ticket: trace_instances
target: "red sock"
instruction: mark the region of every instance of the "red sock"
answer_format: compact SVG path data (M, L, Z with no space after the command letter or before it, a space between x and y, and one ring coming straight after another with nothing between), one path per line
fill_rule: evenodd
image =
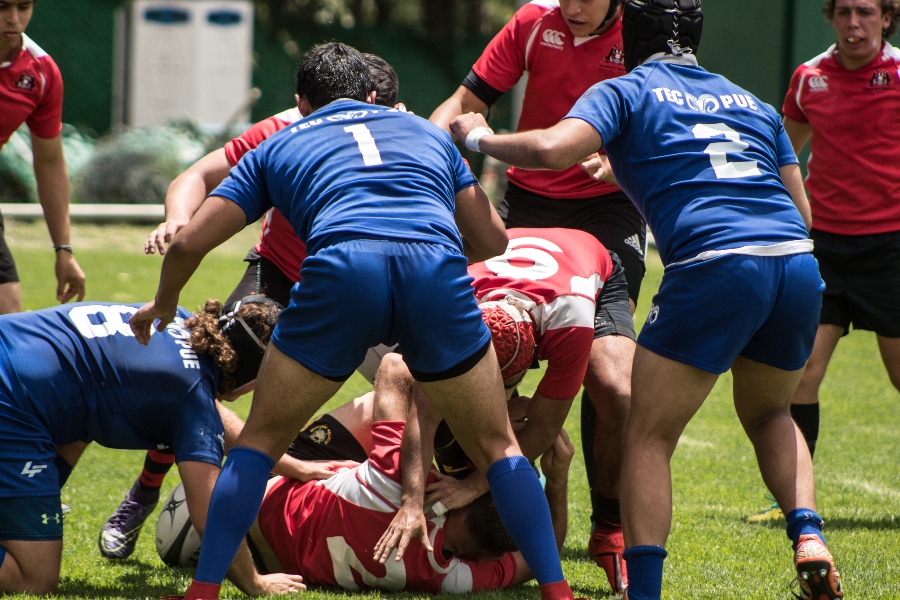
M218 600L221 584L204 583L193 580L192 581L184 597L187 600Z
M539 588L542 600L574 600L574 595L566 579L561 581L542 585L539 586Z

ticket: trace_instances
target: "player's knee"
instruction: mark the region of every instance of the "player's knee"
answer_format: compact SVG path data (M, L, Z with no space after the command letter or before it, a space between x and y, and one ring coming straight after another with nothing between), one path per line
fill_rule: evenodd
M12 553L6 552L3 563L0 567L0 593L23 593L43 596L55 593L58 585L59 569L38 564L28 565L21 565Z
M627 418L631 404L631 389L630 380L622 380L618 378L601 378L588 376L585 381L585 389L597 412L599 421L624 423Z

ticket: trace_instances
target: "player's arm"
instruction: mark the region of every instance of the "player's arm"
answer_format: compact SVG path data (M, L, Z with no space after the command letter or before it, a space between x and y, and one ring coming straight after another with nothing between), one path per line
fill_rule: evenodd
M70 246L69 181L67 167L64 157L61 134L51 138L44 138L31 134L33 165L39 198L52 242L54 246ZM85 293L85 276L70 250L61 249L56 252L55 274L57 281L56 297L59 302L64 303L77 296L77 301L83 300Z
M249 595L282 594L305 590L300 575L279 574L259 575L254 566L246 542L242 541L227 574L228 578L242 591ZM178 463L179 472L184 484L185 494L192 523L202 538L205 527L211 497L220 469L217 465L199 461L183 461Z
M482 113L488 109L488 105L465 86L460 86L452 96L446 100L433 112L429 118L431 122L445 130L450 131L449 125L452 120L460 115L472 112L477 113Z
M130 324L137 340L146 346L150 339L150 328L155 320L160 319L156 329L161 332L175 318L179 294L202 260L210 251L240 231L247 224L247 215L242 208L232 201L220 196L209 196L181 233L174 238L163 261L158 289L154 301L144 305L130 318Z
M551 399L535 393L528 404L527 419L523 428L516 432L517 440L524 456L530 460L534 460L554 445L559 435L574 399L562 400Z
M506 230L501 219L480 185L475 184L458 192L455 197L456 207L455 220L463 240L464 253L471 263L483 261L505 253L508 242Z
M203 203L204 199L221 183L228 174L231 165L228 161L224 147L211 152L193 164L170 184L165 199L166 221L158 226L149 236L145 244L145 253L152 254L158 251L163 256L166 252L166 245L170 244L175 234L187 224Z
M541 470L546 478L545 493L549 507L558 551L562 549L567 533L567 488L568 472L574 453L574 447L570 441L567 432L563 429L558 432L557 439L549 450L543 454L540 462ZM514 555L516 559L516 574L510 585L517 585L532 579L533 575L521 554L517 551Z
M793 202L799 211L808 231L812 226L812 217L811 210L808 199L805 192L800 169L798 164L792 164L780 167L780 174L783 183L791 195Z
M301 460L285 454L279 460L272 469L272 473L303 482L331 478L339 468L349 468L359 465L356 461L345 460L341 461L332 461L328 460L316 461ZM233 412L217 400L216 406L224 427L225 441L225 449L226 455L234 444L244 426L244 422Z
M585 121L575 118L565 119L548 129L509 134L494 134L489 129L482 115L471 113L455 118L450 124L451 131L470 149L484 153L508 164L527 169L540 169L563 170L573 165L601 148L603 143L600 135L595 128Z
M794 120L788 117L783 117L782 122L786 132L790 140L795 152L798 156L812 136L812 127L807 123L802 123Z

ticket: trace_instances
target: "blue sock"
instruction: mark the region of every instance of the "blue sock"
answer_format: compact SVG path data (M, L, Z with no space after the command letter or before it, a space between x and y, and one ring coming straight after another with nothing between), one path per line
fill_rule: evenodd
M501 459L491 465L486 474L497 509L505 528L515 542L540 585L559 582L564 580L549 510L541 485L532 466L524 456L515 456Z
M787 527L787 536L792 540L793 548L795 551L801 535L813 534L818 536L825 545L825 539L822 532L822 527L825 525L822 519L814 510L802 508L797 508L789 513L785 516Z
M233 447L229 454L215 486L210 504L195 581L218 584L223 581L240 544L253 524L264 496L267 480L274 463L269 456L257 450L245 447Z
M662 546L637 546L626 549L623 554L627 566L628 580L628 600L659 600L661 595L663 568L663 561L668 554Z

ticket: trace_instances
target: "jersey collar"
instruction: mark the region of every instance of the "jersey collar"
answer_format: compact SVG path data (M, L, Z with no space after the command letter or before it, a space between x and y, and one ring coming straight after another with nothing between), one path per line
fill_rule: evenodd
M680 56L677 56L661 52L652 55L644 61L644 64L652 62L661 62L685 66L699 66L696 56L692 54L684 54Z

